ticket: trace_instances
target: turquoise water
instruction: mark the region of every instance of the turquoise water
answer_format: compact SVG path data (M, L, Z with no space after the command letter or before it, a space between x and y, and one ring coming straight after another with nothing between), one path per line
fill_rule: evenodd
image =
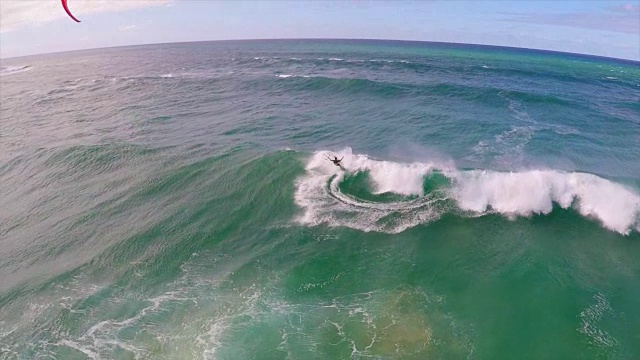
M95 50L2 60L0 74L0 359L125 359L640 359L640 67L634 62L525 50L457 45L371 41L247 41L155 45ZM342 169L325 160L329 154L344 157Z

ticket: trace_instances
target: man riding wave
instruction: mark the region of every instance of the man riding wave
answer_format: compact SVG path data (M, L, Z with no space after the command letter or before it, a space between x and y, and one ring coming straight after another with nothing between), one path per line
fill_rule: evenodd
M333 164L339 167L342 167L341 161L342 161L344 157L343 157L340 159L337 158L337 156L334 156L334 159L331 159L331 157L327 157L328 160L332 162L333 162Z

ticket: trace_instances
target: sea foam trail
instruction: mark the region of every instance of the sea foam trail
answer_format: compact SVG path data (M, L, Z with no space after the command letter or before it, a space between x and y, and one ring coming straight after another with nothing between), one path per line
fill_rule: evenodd
M304 224L316 225L323 223L333 226L345 226L367 231L378 231L396 233L419 224L437 219L444 212L458 209L457 213L479 215L497 212L511 219L516 217L551 213L554 203L566 210L571 207L585 217L596 219L607 229L627 235L634 229L640 232L640 196L635 190L592 174L551 170L533 170L517 172L501 172L486 170L459 170L447 164L435 162L425 163L400 163L373 159L365 155L355 154L348 148L338 152L321 151L314 153L308 161L305 175L298 179L296 186L295 201L305 212L298 220ZM346 174L367 173L372 194L391 193L419 198L389 203L364 200L340 191L340 185ZM442 189L426 193L424 188L425 178L436 171L448 178L450 184ZM342 168L337 167L326 159L330 154L342 159Z

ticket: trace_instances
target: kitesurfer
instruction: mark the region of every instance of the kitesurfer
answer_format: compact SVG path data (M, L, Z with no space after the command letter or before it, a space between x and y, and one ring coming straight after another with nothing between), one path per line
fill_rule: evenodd
M332 158L328 157L328 161L329 160L335 164L336 166L340 167L342 166L341 161L342 161L344 157L343 157L340 159L337 158L337 156L334 156L334 159L330 159Z

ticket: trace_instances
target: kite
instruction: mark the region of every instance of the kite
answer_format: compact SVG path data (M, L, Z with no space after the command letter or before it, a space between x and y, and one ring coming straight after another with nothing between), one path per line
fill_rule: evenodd
M67 5L67 1L69 0L61 0L62 4L63 7L67 14L75 21L79 23L81 21L72 15L72 14L69 9Z

